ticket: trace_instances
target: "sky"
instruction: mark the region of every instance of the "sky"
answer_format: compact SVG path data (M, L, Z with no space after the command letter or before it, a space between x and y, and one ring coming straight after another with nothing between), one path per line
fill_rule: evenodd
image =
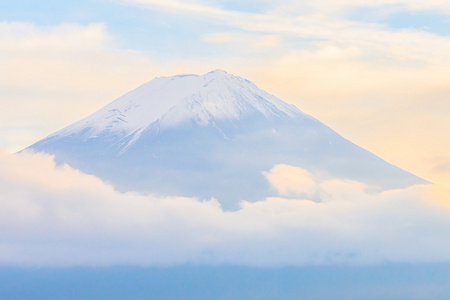
M268 1L264 0L244 1L205 0L179 1L140 0L24 1L2 0L0 12L0 101L3 117L0 121L0 148L9 152L16 152L55 131L91 113L130 90L158 76L188 73L203 74L217 68L253 81L260 87L319 119L347 138L392 163L428 180L450 188L450 141L448 137L450 105L447 98L450 88L449 63L450 37L449 20L450 4L445 0L421 1L410 0L356 1Z
M64 1L2 0L0 7L0 151L0 183L2 187L1 238L10 242L0 247L1 264L63 265L127 263L166 264L201 261L251 264L296 264L329 262L372 263L383 261L449 261L450 246L447 242L450 178L449 100L450 86L450 3L446 0L383 0L379 1L357 0L278 1L214 0L192 1L164 0L70 0ZM15 152L84 117L132 89L156 77L187 73L202 74L218 68L253 81L261 88L317 118L350 140L396 165L436 184L432 187L419 186L371 195L362 183L343 181L319 182L304 170L289 166L276 166L265 176L281 196L254 203L242 202L242 209L232 213L226 212L212 199L158 198L133 194L118 194L108 185L68 167L56 167L50 157L30 154L10 156ZM307 191L322 192L324 202L319 204L295 197L305 192L299 182L308 182ZM167 236L181 236L186 246L181 250ZM108 248L115 243L128 246L108 255ZM310 243L312 235L318 231L323 238ZM169 224L160 216L174 217L176 222ZM384 226L375 226L371 220L385 220ZM293 186L277 179L293 178ZM63 240L68 233L72 240ZM107 204L110 210L100 210ZM84 247L81 256L78 247Z

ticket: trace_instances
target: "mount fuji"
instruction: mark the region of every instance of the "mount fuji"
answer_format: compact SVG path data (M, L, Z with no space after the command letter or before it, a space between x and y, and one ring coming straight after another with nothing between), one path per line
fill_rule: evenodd
M248 80L217 70L203 75L183 75L156 78L119 98L91 115L49 136L27 148L34 151L52 154L58 163L66 163L86 173L95 175L112 184L120 191L134 191L164 195L194 196L205 199L215 197L227 210L236 208L240 200L255 201L275 194L263 174L279 163L301 167L314 174L336 178L344 178L360 181L383 190L404 187L426 181L390 164L347 140L319 121L264 91Z

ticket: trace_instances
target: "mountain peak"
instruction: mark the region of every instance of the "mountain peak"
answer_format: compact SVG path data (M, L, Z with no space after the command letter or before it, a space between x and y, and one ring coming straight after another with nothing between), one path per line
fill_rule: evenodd
M230 74L225 71L220 69L216 69L216 70L211 71L205 74L206 75L222 76L228 75Z
M260 89L253 83L240 77L232 75L222 70L215 70L202 75L187 74L167 77L158 77L128 93L124 95L88 117L56 133L62 135L70 135L83 131L86 138L93 137L107 133L116 132L128 134L144 130L156 123L160 128L173 127L185 122L195 122L200 125L205 126L215 120L237 120L250 115L258 115L268 118L294 118L302 114L297 108L288 104Z

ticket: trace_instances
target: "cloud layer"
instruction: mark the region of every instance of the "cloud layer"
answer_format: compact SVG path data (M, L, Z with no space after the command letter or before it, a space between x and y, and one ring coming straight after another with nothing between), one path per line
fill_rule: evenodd
M379 193L372 188L357 182L336 179L328 180L317 178L297 167L278 165L265 174L274 188L279 191L280 197L263 199L255 203L242 202L239 211L224 212L216 199L203 200L179 197L161 197L131 193L121 194L95 177L84 174L65 165L56 166L50 156L26 153L11 155L2 153L0 159L0 265L56 266L133 264L140 265L171 265L187 263L258 265L292 265L345 263L350 264L373 264L385 262L437 262L450 260L450 241L448 237L450 215L449 194L433 186L414 186L410 188Z

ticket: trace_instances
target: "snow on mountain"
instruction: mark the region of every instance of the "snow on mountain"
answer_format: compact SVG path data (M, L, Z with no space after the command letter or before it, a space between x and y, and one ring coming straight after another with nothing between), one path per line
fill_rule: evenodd
M124 133L128 134L144 130L154 122L159 120L159 125L164 128L176 126L185 121L192 120L203 126L208 125L211 120L237 120L242 117L254 113L258 113L268 118L282 118L286 116L294 117L302 113L296 107L288 104L260 89L248 80L229 74L221 70L215 70L202 76L196 75L183 75L156 78L119 98L88 117L52 135L54 136L70 135L90 128L85 134L86 139L106 133Z
M425 181L390 164L345 139L317 120L303 113L294 106L286 103L262 90L248 80L218 70L202 75L183 75L156 78L119 98L91 115L53 134L28 148L53 154L58 162L65 162L85 172L93 174L113 184L121 191L136 191L172 195L195 196L203 198L216 197L227 208L234 208L240 200L259 200L274 193L262 174L277 164L285 164L302 167L313 173L334 177L354 179L385 189L407 186Z

